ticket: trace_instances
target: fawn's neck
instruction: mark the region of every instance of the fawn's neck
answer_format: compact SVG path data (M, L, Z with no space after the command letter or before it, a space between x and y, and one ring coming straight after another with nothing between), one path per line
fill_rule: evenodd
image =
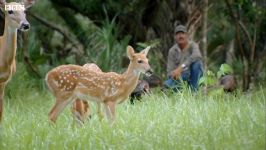
M125 80L124 81L124 87L123 87L125 90L127 95L129 95L135 88L138 82L139 76L140 76L140 72L134 68L132 63L130 61L130 63L126 72L122 74L124 75L121 76L123 76Z

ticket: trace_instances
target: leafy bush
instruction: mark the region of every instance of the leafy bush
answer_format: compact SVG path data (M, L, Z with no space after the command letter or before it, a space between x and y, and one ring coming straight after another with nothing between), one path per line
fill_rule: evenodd
M129 42L130 37L129 36L124 38L125 39L118 40L118 31L115 24L115 19L111 20L113 21L105 20L103 23L103 27L97 30L93 33L92 34L90 42L87 43L87 45L90 45L86 52L87 57L91 59L91 61L95 63L104 71L111 71L109 70L116 71L121 71L121 64L123 56L126 56L126 48Z
M233 70L231 66L227 64L222 64L220 67L219 71L216 74L209 70L208 70L206 74L204 74L204 76L199 80L199 84L201 85L205 85L207 86L216 84L220 77L222 77L224 75L228 74L232 74L233 72Z

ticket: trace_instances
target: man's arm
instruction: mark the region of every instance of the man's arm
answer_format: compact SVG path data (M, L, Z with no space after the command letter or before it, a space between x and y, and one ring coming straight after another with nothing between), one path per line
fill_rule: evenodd
M182 66L179 66L171 72L171 75L173 79L179 79L179 77L180 77L183 70Z
M186 67L190 66L191 63L196 61L197 60L201 60L202 58L201 51L200 53L199 46L194 42L192 42L191 45L192 51L190 55L182 64L185 64L182 66Z
M170 76L174 79L178 79L180 76L183 69L182 66L176 66L177 61L176 58L178 54L175 48L175 46L174 46L169 50L168 57L167 70L168 76Z

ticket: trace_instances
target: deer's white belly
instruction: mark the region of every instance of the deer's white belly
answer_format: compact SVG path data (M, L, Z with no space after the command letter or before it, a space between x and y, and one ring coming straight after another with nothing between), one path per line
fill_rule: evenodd
M75 91L75 94L79 99L92 101L97 102L101 102L102 100L97 97L95 97L85 94L81 92L77 91L76 93Z

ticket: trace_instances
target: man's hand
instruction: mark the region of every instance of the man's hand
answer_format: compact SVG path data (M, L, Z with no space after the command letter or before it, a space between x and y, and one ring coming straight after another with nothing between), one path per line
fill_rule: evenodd
M183 70L184 69L180 66L178 67L174 70L173 70L171 74L174 80L175 79L176 81L176 79L180 79L178 78L180 77Z

